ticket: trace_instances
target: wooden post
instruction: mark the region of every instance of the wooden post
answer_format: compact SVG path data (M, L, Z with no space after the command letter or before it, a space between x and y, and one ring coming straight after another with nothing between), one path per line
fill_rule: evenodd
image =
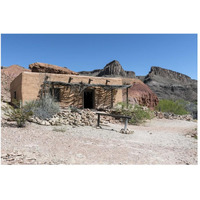
M106 85L111 81L107 80L106 80Z
M91 79L89 79L88 84L89 84L94 80Z
M74 79L71 77L69 77L68 83L72 82L70 81Z
M111 89L111 108L113 108L113 89Z
M128 98L128 88L126 88L126 103L127 105L126 105L128 109L128 103L129 103Z
M128 118L125 118L125 125L124 130L126 134L128 122Z
M54 99L54 85L52 81L52 96Z
M98 128L100 125L100 114L98 114L97 125Z

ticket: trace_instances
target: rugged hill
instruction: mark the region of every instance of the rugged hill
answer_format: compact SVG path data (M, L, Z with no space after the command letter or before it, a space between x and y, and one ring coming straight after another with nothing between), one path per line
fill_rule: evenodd
M24 68L18 65L12 65L8 67L1 67L1 97L3 101L10 102L10 84L15 78L16 77L21 73L24 71L31 71L29 70Z
M164 69L160 67L151 67L151 69L149 73L144 79L144 83L148 85L151 89L158 97L160 99L171 99L175 100L179 99L183 99L187 101L193 102L197 101L197 81L190 78L190 77L180 73L170 70Z
M106 65L103 69L99 69L91 71L82 71L78 73L81 75L93 76L104 77L120 77L135 78L135 72L131 71L125 71L122 67L120 63L116 60L115 60L111 62Z
M146 106L150 108L154 108L158 103L159 102L158 98L154 92L145 84L140 80L136 79L124 78L123 81L124 84L128 84L132 85L132 87L128 89L128 95L129 103L134 104L138 104L144 106ZM126 90L123 90L123 101L126 101Z

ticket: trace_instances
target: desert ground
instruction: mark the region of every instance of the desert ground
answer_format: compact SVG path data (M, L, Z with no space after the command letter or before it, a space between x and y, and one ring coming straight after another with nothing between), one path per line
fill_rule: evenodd
M27 122L27 126L23 128L17 128L14 122L10 122L2 120L1 137L1 164L5 165L10 164L56 164L79 164L83 165L102 164L108 165L112 164L133 165L149 164L170 165L197 165L197 152L198 140L192 134L197 131L197 122L193 121L158 119L155 118L139 126L132 125L128 125L128 128L135 133L129 134L123 134L119 132L124 126L124 124L111 124L103 125L100 129L89 126L73 127L68 125L62 126L45 126Z

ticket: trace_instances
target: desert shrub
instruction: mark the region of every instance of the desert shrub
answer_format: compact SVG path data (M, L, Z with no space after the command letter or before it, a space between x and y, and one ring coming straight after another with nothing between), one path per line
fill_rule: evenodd
M194 116L192 117L196 119L197 119L197 102L190 102L183 100L177 100L178 103L183 106L188 113Z
M146 121L146 120L151 119L154 117L153 112L151 111L147 108L143 107L139 105L136 105L134 106L131 104L128 105L128 109L126 103L122 102L123 103L118 103L114 108L114 112L116 112L122 115L130 116L132 120L128 121L132 124L139 124Z
M63 127L59 128L53 128L52 132L53 131L58 132L66 132L66 129Z
M74 106L70 106L69 109L70 107L71 112L78 112L78 108Z
M45 96L38 100L27 103L29 104L29 110L30 108L34 115L35 116L41 119L45 119L50 118L54 115L60 111L60 108L58 103L56 102L55 101L51 95L46 94Z
M127 103L123 102L118 102L120 103L117 103L114 107L115 110L120 112L121 111L126 111L128 109L129 110L133 110L133 105L132 104L128 104L128 108L127 105Z
M134 124L138 124L145 121L145 120L149 120L153 118L154 114L153 116L153 112L148 109L144 109L142 106L136 105L135 105L132 115L132 117L130 121L130 123Z
M19 102L15 101L13 105L14 106L8 105L7 105L3 107L2 108L3 112L4 110L4 115L8 117L10 120L15 121L16 121L18 127L24 127L26 122L31 115L33 115L33 113L30 109L29 111L27 104L23 105Z
M156 106L156 110L163 112L173 113L174 114L181 115L188 114L188 113L185 107L186 105L186 103L185 102L180 100L176 101L165 99L161 99L163 100L160 100L158 105Z

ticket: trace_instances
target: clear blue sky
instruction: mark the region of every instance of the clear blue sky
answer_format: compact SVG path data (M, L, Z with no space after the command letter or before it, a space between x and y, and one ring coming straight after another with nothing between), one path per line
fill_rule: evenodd
M197 79L197 34L1 34L1 66L9 66L15 64L28 68L28 65L35 62L40 62L58 65L58 66L67 67L74 71L82 71L100 69L113 60L118 60L125 70L132 70L138 75L146 75L150 70L151 66L158 66L176 71L187 75L194 79Z

